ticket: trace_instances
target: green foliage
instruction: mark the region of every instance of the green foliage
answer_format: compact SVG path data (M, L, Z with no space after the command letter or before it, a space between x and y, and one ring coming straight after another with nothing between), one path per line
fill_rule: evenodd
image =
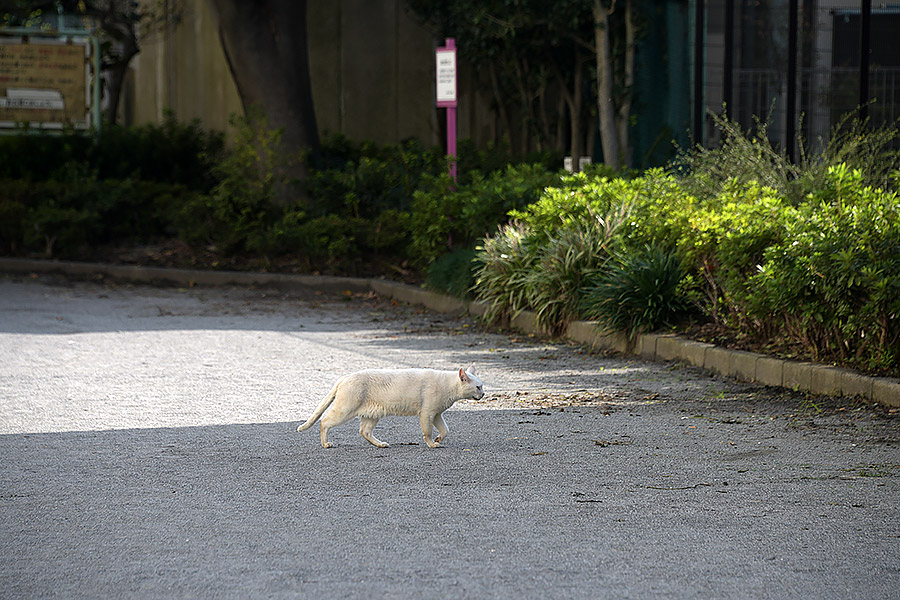
M544 187L558 182L559 174L545 170L541 165L520 164L507 166L504 170L492 172L485 176L475 173L469 175L469 184L454 184L447 174L423 179L423 188L413 194L410 253L418 264L427 265L441 255L456 248L473 246L479 239L507 221L507 215L511 210L523 207L536 200Z
M197 120L185 124L179 123L170 112L161 124L127 128L115 126L105 127L102 137L95 141L90 134L74 132L61 135L39 134L27 134L0 136L0 179L38 181L57 180L73 166L86 172L94 173L98 179L137 179L181 185L193 190L208 191L216 181L210 170L221 157L225 146L222 133L202 131Z
M582 291L604 266L609 256L616 223L611 219L596 218L583 223L561 229L541 245L536 265L525 274L528 304L535 310L538 323L541 327L552 334L561 334L569 322L579 317Z
M478 297L489 304L487 319L507 318L527 308L534 310L540 325L550 333L560 333L568 322L578 317L582 293L587 284L600 272L610 255L616 241L629 226L630 207L635 202L642 188L641 181L624 178L610 179L601 171L596 177L586 173L564 176L557 180L557 185L544 187L537 200L526 206L512 209L509 215L518 220L516 224L503 227L496 235L487 237L479 251L481 267L476 276L476 290Z
M294 193L289 160L280 150L280 132L267 129L262 119L237 120L235 144L223 155L213 158L219 143L192 126L169 122L159 127L121 131L121 144L100 150L79 136L0 138L0 252L78 258L105 244L143 243L171 235L226 256L286 258L302 269L361 274L377 261L409 262L426 268L429 286L463 297L470 289L488 305L487 319L508 319L524 309L534 310L546 331L559 332L573 319L587 316L632 334L670 324L691 305L706 317L759 340L780 340L817 358L896 374L900 350L900 201L893 188L900 173L888 147L896 138L895 129L876 132L848 129L824 154L787 170L762 138L747 138L736 129L721 154L698 150L689 174L656 170L619 176L600 169L564 176L539 164L508 165L486 172L470 171L452 183L440 152L408 141L394 147L352 143L341 137L326 142L321 153L305 157L311 172L304 199ZM503 150L493 149L481 155L469 149L469 164L494 164ZM839 157L848 157L847 164L826 165ZM179 172L166 154L182 164ZM32 151L30 162L18 154Z
M675 254L658 247L646 247L638 251L618 255L596 279L596 284L585 291L582 309L584 317L596 320L610 330L626 331L631 339L637 333L656 330L674 322L690 308L684 286L686 274Z
M26 225L28 214L28 207L21 201L14 198L19 195L14 193L8 196L4 193L0 199L0 252L15 254L23 248L26 232ZM15 185L19 182L2 182L0 185L7 186Z
M104 129L99 142L91 145L89 158L100 179L136 179L182 185L190 189L206 192L214 186L217 180L215 167L226 155L224 148L224 133L202 130L198 118L186 123L179 122L173 113L167 112L161 124L147 124L135 127L110 126Z
M612 226L605 215L613 217L618 221L623 219L628 208L636 199L641 190L641 180L632 180L625 178L610 178L605 175L592 176L587 172L563 176L557 186L547 187L536 201L521 209L510 210L510 216L521 221L533 230L536 235L542 238L549 238L555 230L571 228L581 223L595 221L607 228Z
M739 123L710 111L709 115L723 136L719 147L705 148L699 145L688 150L680 150L675 162L675 171L685 176L680 183L689 193L700 198L717 197L727 182L735 182L739 185L751 182L774 189L785 195L789 195L799 174L798 167L792 164L783 151L775 149L768 137L768 123L755 117L755 131L743 131Z
M812 152L805 139L797 138L800 155L798 164L791 163L784 152L775 148L768 137L768 123L757 119L754 130L745 132L737 122L711 112L710 116L722 135L720 147L710 148L697 147L679 151L672 170L682 176L681 185L691 194L700 198L717 196L729 181L744 185L754 181L758 185L771 188L794 204L800 203L809 193L813 193L828 170L842 164L852 170L861 170L866 185L888 189L894 185L895 175L900 167L900 132L896 123L877 128L871 127L867 121L860 121L854 113L848 113L833 128L827 141L817 140L822 149L817 153Z
M747 295L747 278L753 274L765 248L781 238L783 218L790 210L790 205L772 189L761 187L755 182L745 184L735 181L725 183L721 193L687 215L675 243L680 255L690 264L699 275L706 300L704 308L712 320L740 327L748 327L742 307Z
M38 182L18 181L0 181L0 250L14 254L41 253L49 257L71 258L90 253L90 248L107 243L143 243L166 234L170 214L175 206L193 201L199 194L177 185L137 180L98 180L94 175L72 168L58 180Z
M460 249L444 255L435 260L428 268L426 272L426 283L428 287L439 292L446 293L459 298L467 297L474 283L474 275L477 264L475 260L476 255L474 249Z
M268 128L265 117L259 113L245 117L232 116L230 123L235 130L234 148L212 169L219 181L207 197L208 226L213 236L213 240L227 255L246 250L254 251L259 244L254 238L258 231L265 228L279 218L278 201L290 183L286 174L292 162L299 159L284 155L281 143L282 131Z
M511 318L529 307L529 292L531 284L528 275L536 267L540 248L535 244L529 229L520 223L513 223L501 227L498 233L485 239L482 246L476 247L476 260L478 266L475 273L475 287L478 299L486 303L487 309L484 319L489 322Z
M899 121L879 127L872 127L868 121L859 119L854 111L843 116L835 125L819 156L807 156L808 151L801 143L801 148L805 151L801 164L801 175L798 185L804 195L815 192L830 169L844 165L848 170L861 172L863 185L885 189L898 189L897 173L900 168L900 131L898 127Z
M437 174L447 170L445 160L436 148L425 149L418 140L407 140L397 145L380 146L370 143L354 144L341 135L324 139L321 150L306 156L306 163L312 168L302 187L310 201L308 210L315 216L334 214L359 218L375 218L383 211L389 209L409 211L413 195L424 176Z
M765 249L757 271L748 281L747 313L763 325L768 333L781 332L797 340L815 357L829 357L872 369L896 368L900 355L900 200L896 193L863 186L862 173L839 167L830 169L820 191L805 204L790 212L782 222L784 233L782 238Z

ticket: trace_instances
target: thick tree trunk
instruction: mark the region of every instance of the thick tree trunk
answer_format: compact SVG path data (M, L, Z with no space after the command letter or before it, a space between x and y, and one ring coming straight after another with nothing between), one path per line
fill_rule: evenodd
M132 59L138 52L136 45L128 49L126 54L113 64L106 65L108 73L107 85L108 101L105 118L107 122L113 125L117 123L120 99L125 77L127 73L129 64Z
M608 16L608 11L602 4L601 0L594 0L593 8L595 32L596 63L598 87L597 101L601 140L605 163L613 168L619 168L619 153L618 134L616 124L616 112L612 94L613 65L610 50L610 40Z
M256 107L262 107L270 127L283 129L282 141L289 152L318 148L319 139L310 83L306 23L306 0L209 0L218 17L220 37L245 113ZM299 169L293 176L302 177L304 173Z
M125 77L127 73L130 62L140 52L134 20L124 18L113 10L100 15L103 30L106 36L112 40L111 49L107 61L101 67L108 73L106 81L107 103L104 118L111 124L117 123L120 96Z

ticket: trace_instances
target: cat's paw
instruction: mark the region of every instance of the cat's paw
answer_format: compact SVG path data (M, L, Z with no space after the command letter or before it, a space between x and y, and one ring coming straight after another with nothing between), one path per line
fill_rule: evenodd
M332 446L334 445L330 442L327 442L322 444L323 448L327 448L326 449L334 447Z
M438 448L442 447L441 442L440 444L437 440L430 442L426 440L427 445L432 448Z

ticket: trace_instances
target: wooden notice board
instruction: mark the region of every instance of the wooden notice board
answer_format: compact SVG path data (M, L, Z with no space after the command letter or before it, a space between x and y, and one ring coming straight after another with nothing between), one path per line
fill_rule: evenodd
M90 45L87 39L76 41L9 37L0 39L0 124L10 126L23 122L45 125L53 124L85 127L89 124L88 67Z

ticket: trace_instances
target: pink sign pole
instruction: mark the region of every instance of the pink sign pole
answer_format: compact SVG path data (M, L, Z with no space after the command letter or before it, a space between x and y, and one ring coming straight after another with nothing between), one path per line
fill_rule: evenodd
M440 108L446 108L447 138L447 155L450 160L450 174L455 182L457 178L456 151L456 112L458 103L457 94L457 67L455 38L446 38L444 47L436 47L436 105Z

